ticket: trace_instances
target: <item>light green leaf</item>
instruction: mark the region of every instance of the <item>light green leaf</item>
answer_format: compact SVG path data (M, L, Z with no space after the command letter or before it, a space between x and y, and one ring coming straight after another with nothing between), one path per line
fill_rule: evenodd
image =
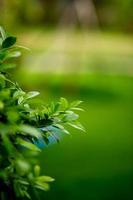
M34 173L37 178L40 174L40 166L39 165L35 165L34 168Z
M0 46L2 46L2 42L3 42L2 38L0 38Z
M67 122L68 121L69 122L77 120L79 117L79 115L74 113L69 113L71 114L65 114L63 118L64 119L62 120Z
M65 98L61 97L60 99L60 103L63 110L67 109L68 107L68 102Z
M2 74L0 74L0 78L1 80L5 80L7 78Z
M16 45L14 46L18 48L16 49L23 49L29 51L30 51L32 50L27 47L19 45Z
M29 185L29 182L28 182L24 180L18 179L20 180L16 181L24 185Z
M9 52L6 57L6 59L11 58L16 58L20 56L21 56L21 52L19 51L11 51L13 52Z
M71 126L84 132L86 132L84 127L83 127L81 123L77 122L71 123L73 122L68 122L70 123L66 123Z
M24 100L24 97L22 96L20 96L18 100L18 104L20 105Z
M73 102L70 104L70 107L73 107L71 108L79 106L83 101L78 100Z
M4 106L4 104L0 99L0 111L3 110Z
M6 33L2 26L0 26L0 31L2 38L2 40L5 40L6 38Z
M47 191L51 188L50 187L48 183L41 183L38 181L39 182L36 181L35 187L38 189L42 190Z
M25 92L21 90L17 90L13 95L13 98L18 99L20 97L25 95L26 93Z
M33 151L37 151L40 152L41 151L38 147L31 143L27 141L20 138L17 139L17 144L18 144L25 147L25 148L29 149Z
M84 109L76 107L74 107L70 109L78 111L84 111Z
M31 126L25 125L21 125L18 127L18 131L22 132L20 133L24 135L29 135L33 137L40 138L42 138L41 133L39 130Z
M38 176L36 179L37 181L42 182L52 182L56 179L51 178L53 177L47 176Z
M40 93L37 91L30 91L32 92L28 92L25 96L26 101L28 99L29 99L33 98L39 95Z
M31 168L31 167L28 161L27 161L23 159L18 158L18 160L16 157L15 162L15 167L17 172L20 176L24 176L25 174L29 173L29 172Z

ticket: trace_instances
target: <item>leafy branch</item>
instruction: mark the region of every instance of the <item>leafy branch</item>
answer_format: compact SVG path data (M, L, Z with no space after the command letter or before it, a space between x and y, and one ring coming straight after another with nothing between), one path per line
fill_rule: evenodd
M41 146L39 144L40 140L44 144L48 144L51 137L58 141L59 141L60 135L65 134L70 134L66 128L67 125L71 126L80 130L85 131L83 127L78 120L79 116L74 112L77 110L83 110L79 106L82 101L76 101L69 104L65 98L60 98L60 100L55 103L53 102L48 105L42 104L38 104L35 108L32 103L32 99L39 95L39 91L35 91L25 92L19 85L19 84L9 79L9 73L8 71L16 66L14 63L14 58L21 56L21 49L22 47L15 45L16 41L16 37L8 35L2 27L0 27L0 195L1 199L13 199L21 198L19 199L31 198L31 191L35 189L47 191L49 188L49 183L55 180L48 176L40 175L40 167L38 163L37 157L41 150Z

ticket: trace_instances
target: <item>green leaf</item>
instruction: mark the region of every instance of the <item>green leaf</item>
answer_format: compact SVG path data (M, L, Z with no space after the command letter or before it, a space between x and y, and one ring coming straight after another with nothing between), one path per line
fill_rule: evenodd
M14 92L13 97L15 100L19 100L18 101L19 106L24 100L24 97L26 93L20 89L18 90L15 92Z
M25 125L21 125L18 127L18 131L19 131L24 135L29 135L33 137L35 137L39 139L40 138L42 138L41 133L39 130L31 126Z
M52 182L56 179L51 178L53 177L47 176L38 176L36 179L37 181L42 182Z
M25 100L33 98L39 95L40 93L37 91L30 91L32 92L28 92L25 96L24 99L27 99Z
M83 101L78 100L73 102L70 104L70 107L76 107L80 105Z
M1 51L0 52L0 62L2 63L8 54L5 50Z
M80 122L73 122L75 123L70 122L68 123L67 124L71 126L84 132L86 132L85 129Z
M0 111L3 110L4 106L4 104L0 99Z
M79 115L74 113L69 113L71 114L65 114L63 118L64 119L62 120L67 122L68 121L69 122L77 120L79 117Z
M17 144L18 144L25 147L26 148L31 150L34 151L40 152L41 151L38 147L31 143L27 141L20 138L17 139Z
M69 135L70 135L69 131L66 130L62 125L58 124L55 124L57 125L53 125L56 127L66 134Z
M0 71L4 71L9 69L17 67L16 66L16 64L12 63L8 63L4 64L1 64L0 67Z
M19 119L19 113L13 109L10 109L7 113L7 118L10 123L16 123Z
M14 46L18 49L23 49L28 51L32 51L27 47L19 45Z
M50 187L48 183L41 183L38 181L39 182L36 181L35 187L38 189L42 190L47 191L51 188Z
M40 174L40 166L39 165L35 165L34 168L34 173L37 178Z
M70 109L74 110L79 111L84 111L84 109L76 107Z
M23 96L20 96L18 100L18 103L19 105L23 102L24 98Z
M23 180L19 179L21 180L16 181L24 185L29 185L29 182L28 182L24 180Z
M0 26L0 31L2 39L3 40L7 39L6 38L6 33L2 26Z
M61 97L60 99L60 103L63 110L66 110L68 107L68 102L65 98Z
M13 52L9 52L6 57L6 59L12 58L16 58L20 56L21 56L21 52L19 51L11 51Z
M20 176L24 176L24 175L29 173L30 169L30 163L27 161L23 159L17 158L16 157L15 163L15 167L17 172Z
M15 149L14 148L9 138L6 133L2 132L4 133L1 133L1 137L4 145L6 149L9 154L13 154Z
M21 90L17 90L15 93L14 91L13 98L18 99L20 97L25 95L26 93L25 92Z
M0 48L2 46L2 42L3 42L2 38L0 38Z
M54 179L48 176L40 176L36 178L35 179L35 185L36 183L35 187L42 190L47 191L48 191L50 187L49 186L48 182L53 182L54 180Z
M8 37L4 40L2 44L2 48L8 48L12 46L16 43L16 37L10 36Z
M7 78L2 74L0 74L0 80L5 80Z
M33 91L26 93L25 93L22 91L18 91L16 92L17 96L18 98L19 96L18 100L18 104L24 103L26 100L33 98L39 95L40 93L37 91ZM15 94L15 96L16 96L16 95Z
M0 75L0 89L3 89L5 86L5 76L1 74Z

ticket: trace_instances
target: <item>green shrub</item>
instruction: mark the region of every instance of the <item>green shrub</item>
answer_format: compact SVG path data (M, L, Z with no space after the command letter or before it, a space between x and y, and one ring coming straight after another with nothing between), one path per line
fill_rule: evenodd
M0 199L22 199L31 198L31 193L37 190L42 190L47 191L49 188L49 182L52 182L54 179L48 176L40 175L40 167L38 163L37 157L42 148L38 145L40 141L44 144L49 144L49 138L53 137L58 141L60 135L64 133L69 135L69 132L65 129L65 125L69 125L80 130L85 130L82 126L78 121L78 115L74 111L83 109L77 107L82 101L76 101L69 104L65 98L61 98L58 103L53 103L53 102L48 105L43 104L34 106L31 100L40 94L36 91L26 92L21 89L18 83L14 82L10 77L9 73L10 69L15 67L13 60L21 55L21 51L20 51L22 47L15 45L16 41L15 37L7 35L1 26L0 28Z

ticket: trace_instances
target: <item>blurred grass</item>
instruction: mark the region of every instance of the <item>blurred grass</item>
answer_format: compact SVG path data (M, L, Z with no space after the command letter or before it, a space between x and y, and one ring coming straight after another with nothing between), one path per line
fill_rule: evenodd
M85 32L70 30L45 31L40 29L35 31L26 31L28 32L23 31L20 36L20 43L24 44L32 49L32 53L28 53L23 60L23 66L24 70L37 72L58 73L86 73L95 72L117 74L133 74L133 39L132 35L126 35L110 33L100 32Z
M52 48L53 53L62 53L62 49L68 55L67 58L72 57L74 66L75 73L65 73L67 69L65 62L62 73L56 73L56 68L50 73L45 73L45 62L38 62L38 57L41 53L42 58L48 50L49 45L53 42L54 33L37 31L31 34L31 32L21 35L21 40L33 49L33 56L29 55L26 59L21 61L22 66L15 74L17 80L28 90L39 90L45 102L52 100L57 100L61 95L71 100L79 99L84 101L82 106L86 111L81 113L81 123L85 126L87 134L81 133L72 129L72 136L68 136L64 137L60 144L56 144L45 149L40 156L40 162L43 167L42 172L52 176L57 180L53 184L50 192L43 194L41 199L58 199L71 200L75 199L110 200L114 199L129 200L133 199L133 193L132 189L133 183L133 124L132 126L133 118L133 96L132 57L133 53L132 38L127 36L106 34L104 36L98 33L87 35L85 40L81 37L80 33L73 33L73 37L70 37L70 42L66 44L65 49L59 45ZM85 67L84 73L77 73L80 67ZM85 62L83 62L82 57L85 52ZM87 68L92 69L91 72L85 69ZM63 37L60 32L59 38ZM105 61L108 56L108 63ZM113 62L112 57L116 59ZM76 65L77 58L79 61ZM34 64L36 60L36 66ZM39 65L37 68L37 62ZM117 65L117 71L115 68Z

